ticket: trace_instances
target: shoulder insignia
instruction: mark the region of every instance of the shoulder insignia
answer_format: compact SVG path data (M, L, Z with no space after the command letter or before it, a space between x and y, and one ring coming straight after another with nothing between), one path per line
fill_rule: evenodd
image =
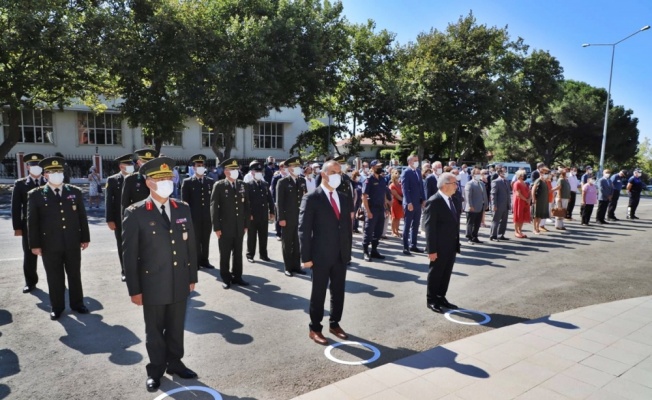
M173 208L176 208L174 209L178 208L178 205L174 199L171 199L169 200Z
M145 205L147 211L151 211L153 208L153 206L152 201L147 201L146 200Z

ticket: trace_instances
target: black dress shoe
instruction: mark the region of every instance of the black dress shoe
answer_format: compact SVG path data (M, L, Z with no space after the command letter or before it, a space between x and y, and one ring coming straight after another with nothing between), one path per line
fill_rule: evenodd
M35 288L35 286L31 285L27 285L22 289L22 293L28 293L34 290Z
M421 253L425 252L423 250L418 248L416 246L414 247L410 247L409 251L417 253Z
M251 263L255 263L254 259L251 257L246 257L247 261Z
M409 249L403 249L403 254L406 255L411 255L411 253Z
M449 302L445 297L444 297L439 300L439 304L449 309L458 309L458 306Z
M224 289L230 289L231 285L231 283L222 283L223 290Z
M440 305L438 304L429 304L428 303L427 308L437 313L443 314L444 312Z
M490 237L490 241L494 241L499 242L499 239L496 237Z
M215 269L215 267L209 263L205 264L201 266L202 268L211 269Z
M166 372L170 375L174 375L175 374L181 378L186 379L194 379L198 377L198 375L193 371L188 368L184 368L184 369L177 371L168 369Z
M160 378L156 378L148 377L146 381L146 387L148 391L149 392L153 392L157 391L160 386Z
M88 314L90 312L86 306L83 305L73 310L80 314Z
M484 243L477 238L474 238L470 240L472 241L472 242L477 244L481 244Z
M370 253L370 257L373 258L381 259L385 259L386 257L382 255L377 251L373 251Z
M237 279L233 279L231 283L236 284L240 286L248 286L250 285L249 282L246 281L241 278Z
M273 261L267 256L263 256L265 257L260 257L261 260L264 261L268 262Z
M306 275L307 273L306 271L300 268L298 269L293 269L291 272L302 275Z
M371 262L372 260L371 258L371 254L369 253L364 253L363 257L365 261Z
M121 282L126 282L126 277L123 273L123 275L121 275Z
M51 311L50 314L50 319L54 321L59 319L63 311Z
M503 234L503 236L500 236L499 239L503 241L508 241L509 239L510 238L506 238Z
M284 274L288 277L293 277L293 273L290 271L286 271L288 270L284 271Z

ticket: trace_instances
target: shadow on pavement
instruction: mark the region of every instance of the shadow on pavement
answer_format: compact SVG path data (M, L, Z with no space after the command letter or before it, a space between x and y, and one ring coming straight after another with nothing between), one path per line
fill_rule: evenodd
M418 369L447 368L454 370L458 373L478 378L489 378L490 375L484 370L471 364L464 364L456 361L457 353L442 347L437 347L428 351L400 360L394 362L394 364L407 367Z
M564 329L579 329L579 326L571 323L561 321L551 320L549 315L541 318L529 320L522 323L527 325L543 323L543 324L547 324L554 327Z
M249 276L245 279L251 284L247 286L232 285L230 290L249 296L250 300L258 304L283 310L303 310L307 309L309 301L302 297L289 293L285 293L281 292L281 287L270 284L270 280L257 276ZM302 275L295 275L294 277L285 279L295 279L302 276L305 279L310 279Z
M357 294L368 294L375 297L384 298L390 298L395 297L393 293L378 290L378 287L371 285L359 282L353 281L346 279L345 291L346 293Z
M228 316L211 310L205 310L200 308L207 304L194 298L198 296L197 292L193 292L188 302L188 307L192 309L186 315L185 330L197 334L205 334L216 333L221 335L228 343L242 345L253 342L253 337L247 334L234 332L235 330L243 328L243 324Z

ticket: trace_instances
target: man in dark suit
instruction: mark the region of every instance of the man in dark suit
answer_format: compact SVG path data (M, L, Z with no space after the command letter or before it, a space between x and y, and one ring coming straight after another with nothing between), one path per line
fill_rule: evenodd
M292 277L294 273L305 274L306 272L301 269L299 239L297 231L299 219L299 210L302 198L306 192L306 186L305 181L300 175L302 171L301 164L301 160L297 157L293 157L285 160L285 165L289 172L288 176L279 180L276 192L277 196L277 217L282 230L282 249L286 276Z
M438 193L427 200L425 210L426 218L425 222L426 234L426 251L430 260L427 282L427 307L436 313L443 313L442 306L451 309L458 309L455 305L449 302L445 297L447 292L456 256L460 251L458 211L452 197L457 189L457 182L455 176L450 173L443 173L438 180Z
M437 175L436 175L433 170L433 173L427 176L428 177L424 180L424 184L425 198L428 199L438 192L437 184L438 180L437 179Z
M229 289L233 283L243 286L250 284L242 279L243 267L242 257L243 249L243 238L247 230L250 213L249 199L245 184L238 179L239 173L237 160L232 158L223 161L221 165L225 170L226 178L215 183L211 197L211 213L213 229L218 239L220 254L220 273L224 289ZM232 269L229 268L231 254L233 254L233 262Z
M269 222L274 220L274 204L269 185L264 179L262 169L262 165L254 160L250 165L250 169L253 173L254 180L246 184L250 205L251 214L249 224L246 256L248 261L253 263L256 250L256 243L258 238L260 252L260 259L264 261L271 261L268 256L267 247L267 243Z
M313 192L303 197L301 204L298 230L301 244L301 258L303 267L312 269L312 287L309 311L310 315L309 338L319 344L327 345L328 341L321 332L326 293L329 287L331 295L330 324L329 331L341 340L349 337L339 325L342 316L344 301L346 273L346 266L351 258L352 236L352 214L351 202L335 189L341 184L340 165L333 160L324 164L321 174L323 183Z
M342 178L342 182L341 183L336 190L341 193L345 195L347 199L351 199L352 203L352 208L355 197L353 187L353 183L350 177L346 173L348 169L348 164L344 155L340 155L338 156L333 156L327 157L325 161L329 161L332 160L339 163L341 170L340 174ZM321 185L321 174L318 174L316 181L316 186Z
M510 186L506 179L506 171L504 167L498 172L497 178L491 181L491 189L490 194L493 207L493 218L490 231L490 241L510 240L504 236L506 230L511 202Z
M282 228L279 223L278 216L278 207L276 203L277 195L276 191L278 186L278 182L283 178L289 175L285 167L285 162L281 160L278 170L275 171L271 180L270 189L277 209L275 226L276 238L278 241L282 241Z
M107 178L105 190L105 218L109 229L113 231L116 239L121 269L121 278L123 282L126 280L124 272L124 267L122 251L122 206L121 202L122 190L125 178L134 173L133 158L133 154L129 153L115 159L119 164L120 172Z
M143 164L140 171L150 192L149 197L130 206L125 210L123 222L123 255L128 292L133 303L143 307L146 336L146 346L150 362L146 365L147 374L146 387L148 391L156 391L160 385L160 379L165 372L187 379L196 378L197 374L186 367L182 360L184 353L184 323L188 296L194 289L197 278L197 256L193 223L189 206L170 198L174 190L173 173L174 161L167 157L160 157Z
M31 190L28 195L28 204L27 221L30 247L33 254L42 256L48 283L51 306L50 319L57 320L65 309L66 274L68 279L69 301L70 308L81 314L90 312L83 303L83 292L81 278L81 251L88 247L90 240L89 229L82 191L77 187L64 183L64 159L59 157L48 157L38 164L43 169L48 184Z
M209 247L212 228L210 206L210 201L214 180L205 175L206 171L204 164L206 160L206 156L202 154L196 154L191 157L191 161L194 166L194 175L183 180L181 188L181 198L190 206L197 246L198 266L200 268L214 269L215 267L209 263Z
M419 169L419 159L417 155L412 155L407 158L408 166L402 173L400 178L403 194L404 221L403 244L403 253L408 255L412 252L423 253L423 251L417 247L417 239L422 209L426 199L425 196L422 178Z
M482 215L485 209L488 205L487 192L484 184L481 179L480 169L476 167L472 170L472 175L473 179L466 184L464 189L465 193L466 207L465 207L467 223L466 226L466 236L469 244L482 243L478 238L478 234L482 219Z
M37 164L45 158L40 153L32 153L23 155L23 160L29 173L27 177L16 180L12 194L12 203L11 211L14 236L22 236L23 258L23 268L25 279L25 285L23 288L23 293L30 293L35 287L38 282L37 265L37 256L33 254L29 246L29 238L27 222L28 198L28 192L33 189L42 186L46 183L45 179L42 175L42 168Z
M145 199L149 196L149 190L145 182L145 177L138 173L134 173L124 179L123 189L121 197L121 202L122 206L120 215L124 216L124 210L130 205ZM140 167L146 162L158 157L158 153L152 149L146 148L135 151L136 161L137 166Z

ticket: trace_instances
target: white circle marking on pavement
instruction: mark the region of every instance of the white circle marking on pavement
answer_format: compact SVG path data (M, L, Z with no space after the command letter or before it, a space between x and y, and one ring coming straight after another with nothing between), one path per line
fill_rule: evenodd
M153 400L162 400L174 394L185 391L198 391L207 393L213 396L214 400L221 400L223 399L220 393L211 388L207 387L199 386L191 386L187 387L182 387L171 390L160 395Z
M460 324L469 325L483 325L491 321L491 317L484 313L477 311L465 309L456 309L454 310L452 309L445 313L445 317L450 321ZM480 315L484 317L484 320L479 322L467 322L456 320L450 316L455 313L468 313Z
M331 345L326 348L324 352L325 356L332 361L342 364L349 365L361 365L369 363L375 361L380 357L381 353L379 349L372 345L355 341L346 341L344 342L338 342ZM356 345L364 347L372 351L374 354L372 357L366 360L354 361L347 361L341 360L333 356L331 353L332 349L344 345Z

